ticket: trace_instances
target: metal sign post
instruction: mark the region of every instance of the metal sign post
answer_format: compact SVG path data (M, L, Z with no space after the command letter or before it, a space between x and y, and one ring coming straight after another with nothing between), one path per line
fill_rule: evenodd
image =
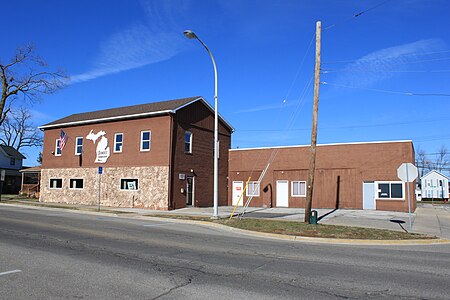
M1 170L0 177L0 202L1 200L3 186L3 183L5 179L5 170Z
M103 168L102 167L98 167L98 211L100 211L100 206L101 190L101 176L103 172Z
M411 208L410 197L410 185L409 183L414 181L417 177L418 176L418 172L417 167L410 163L403 163L397 170L397 174L400 179L404 182L406 183L407 191L408 210L409 222L409 231L412 231Z

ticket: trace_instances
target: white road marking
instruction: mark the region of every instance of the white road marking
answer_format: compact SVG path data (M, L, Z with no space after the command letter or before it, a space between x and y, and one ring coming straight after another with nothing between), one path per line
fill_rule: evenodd
M0 273L0 276L11 274L15 273L22 272L21 270L11 270L13 271L9 271Z
M170 223L169 222L165 223L153 224L148 224L142 225L145 227L153 227L167 225L172 224L174 223Z

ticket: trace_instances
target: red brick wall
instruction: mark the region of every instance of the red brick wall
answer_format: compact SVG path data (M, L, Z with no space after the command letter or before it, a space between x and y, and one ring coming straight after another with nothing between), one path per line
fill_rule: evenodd
M347 208L362 209L362 191L363 181L400 181L397 177L397 168L404 162L414 163L414 151L411 142L393 142L391 143L376 143L354 144L326 145L317 147L316 171L314 187L313 208ZM289 186L293 180L306 181L309 162L309 146L307 147L289 147L274 149L231 150L229 168L229 205L231 202L233 181L246 181L249 175L255 182L268 162L271 155L277 153L261 185L260 197L253 197L252 206L276 206L276 180L289 180ZM377 200L377 209L407 211L407 200ZM305 207L305 197L292 197L289 191L289 207ZM414 185L411 184L412 211L415 211ZM262 190L267 186L266 193Z

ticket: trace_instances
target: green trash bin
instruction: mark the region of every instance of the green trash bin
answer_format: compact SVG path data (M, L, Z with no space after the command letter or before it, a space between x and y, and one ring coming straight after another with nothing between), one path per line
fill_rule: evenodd
M317 224L318 214L319 213L315 210L312 210L310 216L309 224Z

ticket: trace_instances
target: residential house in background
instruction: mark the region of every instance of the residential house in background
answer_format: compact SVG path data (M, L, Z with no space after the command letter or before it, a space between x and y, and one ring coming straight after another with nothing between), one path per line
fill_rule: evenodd
M3 183L2 192L4 194L18 194L20 189L21 183L21 175L19 171L22 167L23 160L25 157L19 151L12 147L4 145L0 145L0 169L5 171L5 179Z
M397 176L397 169L404 162L414 163L414 150L412 141L394 141L388 142L347 143L318 145L317 150L316 167L312 208L389 210L408 212L408 205L406 193L406 185ZM236 205L243 194L240 204L245 203L251 196L250 206L263 207L282 207L305 208L306 188L310 154L310 145L306 146L296 146L238 149L230 149L229 178L230 184L229 195L229 205ZM412 211L416 209L416 204L414 192L415 183L410 183ZM258 181L262 173L266 173L260 183ZM249 184L245 190L245 183L250 177Z
M422 199L427 200L435 199L448 200L449 196L449 179L450 178L435 170L433 170L425 174L421 179L421 191Z
M201 96L181 99L137 105L76 114L52 122L40 127L44 132L43 162L41 172L41 185L40 202L59 202L95 205L98 201L99 183L101 205L119 207L133 207L166 210L192 206L213 206L213 196L214 110ZM220 116L219 121L219 205L227 205L228 150L231 146L231 135L234 129Z

